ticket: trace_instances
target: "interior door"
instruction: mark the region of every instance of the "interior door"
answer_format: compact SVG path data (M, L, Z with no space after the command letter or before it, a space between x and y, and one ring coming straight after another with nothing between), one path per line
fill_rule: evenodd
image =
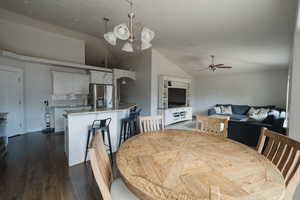
M0 67L0 112L7 112L9 113L7 117L8 121L7 128L7 135L8 137L20 134L24 133L23 132L23 122L24 116L23 111L23 107L22 84L22 73L20 72L14 71L10 71L2 70Z

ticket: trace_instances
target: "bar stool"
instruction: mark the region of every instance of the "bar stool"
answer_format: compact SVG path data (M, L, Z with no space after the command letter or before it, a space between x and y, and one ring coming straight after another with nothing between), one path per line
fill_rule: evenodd
M119 141L119 148L121 144L121 143L125 141L129 138L135 135L139 132L138 129L138 118L140 114L141 110L140 108L138 111L130 112L130 113L129 117L122 119L121 123L121 127Z
M121 126L119 142L119 148L122 142L123 139L123 142L127 140L129 138L130 138L133 132L132 131L133 126L132 128L132 126L133 118L127 117L129 118L125 118L121 120Z
M98 120L94 120L92 125L89 127L87 139L86 149L85 153L85 157L84 162L86 163L88 151L89 145L91 138L91 133L93 137L94 136L98 130L101 131L103 139L103 141L106 147L108 147L108 148L110 155L112 165L113 163L113 155L111 142L109 125L110 125L112 119L110 118L106 118L108 119ZM105 134L107 134L108 142L108 144L105 143Z
M133 132L134 136L135 135L139 133L140 131L137 129L139 128L138 124L138 120L142 109L136 110L135 108L134 112L130 112L130 116L128 117L132 118L133 122L133 129L134 127Z

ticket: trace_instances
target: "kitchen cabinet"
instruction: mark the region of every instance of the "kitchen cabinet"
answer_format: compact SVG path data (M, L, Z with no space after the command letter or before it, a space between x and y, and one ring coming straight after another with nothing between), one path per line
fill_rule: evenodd
M113 74L109 72L94 71L90 71L90 82L96 84L113 84Z
M72 83L73 89L73 93L78 94L89 94L89 75L81 74L73 74L73 85Z
M89 75L85 74L74 73L62 72L56 72L52 71L53 77L53 94L56 95L76 94L89 94Z

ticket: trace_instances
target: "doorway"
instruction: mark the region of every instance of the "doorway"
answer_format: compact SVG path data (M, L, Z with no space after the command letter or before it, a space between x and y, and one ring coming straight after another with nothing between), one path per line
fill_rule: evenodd
M7 126L6 131L8 138L16 135L23 134L24 130L24 120L23 97L23 71L17 68L5 66L0 66L0 112L8 112L7 121Z

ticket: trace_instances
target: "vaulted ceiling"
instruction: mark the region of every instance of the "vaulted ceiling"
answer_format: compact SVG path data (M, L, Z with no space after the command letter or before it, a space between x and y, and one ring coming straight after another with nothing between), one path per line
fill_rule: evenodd
M136 20L156 32L156 37L152 45L170 60L191 74L209 73L195 70L195 68L206 67L210 62L209 55L216 54L216 62L235 66L231 72L282 69L288 68L296 14L297 0L228 0L224 1L216 0L135 0ZM128 3L124 0L23 0L0 0L0 7L37 19L89 34L101 38L104 32L102 17L108 17L111 21L111 26L127 21Z

